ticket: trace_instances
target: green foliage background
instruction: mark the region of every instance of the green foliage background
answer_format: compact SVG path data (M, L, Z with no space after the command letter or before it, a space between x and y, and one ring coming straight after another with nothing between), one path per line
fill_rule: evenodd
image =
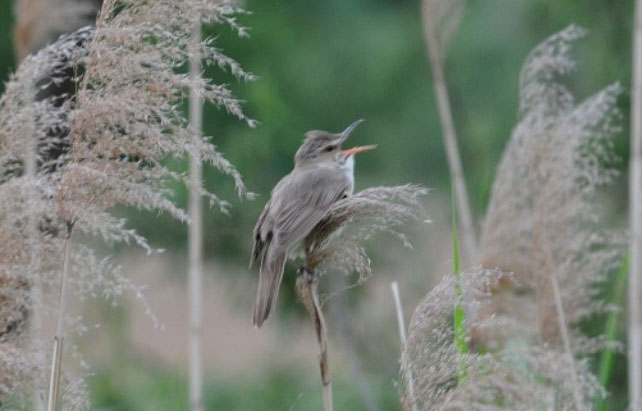
M247 112L261 124L254 130L210 106L205 111L205 130L219 148L241 171L250 190L262 196L255 202L236 202L230 218L212 210L207 214L206 247L214 256L235 259L247 253L250 229L273 184L291 169L293 155L307 129L341 130L357 118L367 119L351 137L352 143L377 143L380 148L359 158L357 186L417 182L447 194L450 184L422 34L418 1L369 0L316 2L307 0L283 0L269 3L249 0L245 7L252 12L239 20L250 29L251 38L239 39L229 31L206 30L208 34L218 36L217 45L261 78L255 83L237 83L232 77L210 69L207 75L232 84L237 94L246 101ZM632 2L606 2L599 0L470 0L458 33L448 48L446 69L466 177L477 217L483 216L496 166L517 117L518 79L521 64L532 47L549 35L572 23L588 28L591 34L578 45L579 70L569 78L578 96L585 96L614 81L630 84L630 44ZM181 225L161 216L134 215L136 225L162 247L186 247L186 229ZM15 68L11 35L12 25L11 2L1 2L0 7L0 79L4 81ZM234 200L232 183L212 170L206 170L207 184ZM616 147L626 161L627 147L624 132ZM625 114L628 110L628 94L619 101ZM186 204L185 190L179 190L179 203ZM177 169L186 167L184 161L175 160Z
M222 33L208 28L207 33L218 36L217 45L261 78L255 83L237 84L232 76L210 70L214 78L232 83L237 94L246 101L247 113L262 123L254 130L209 106L205 112L205 131L230 161L238 167L250 190L261 195L257 201L237 201L230 181L213 170L206 170L206 184L224 197L233 199L234 207L229 217L212 210L206 213L205 255L236 264L246 264L253 224L274 183L291 169L292 157L307 129L341 130L357 118L366 119L351 138L354 144L377 143L380 148L359 158L356 186L413 182L433 187L437 194L447 195L450 184L422 34L419 2L408 0L281 0L273 2L250 0L244 5L252 13L239 18L250 29L250 39L238 39L226 28ZM465 171L474 210L479 222L487 203L495 168L517 117L518 79L521 64L532 47L549 35L574 22L590 30L589 36L580 43L577 54L579 69L569 79L578 96L585 96L618 79L627 88L630 84L630 50L633 1L576 0L470 0L458 33L448 48L446 68ZM92 387L97 407L105 410L184 409L184 374L143 379L138 391L124 386L115 360L114 367L95 377ZM208 397L208 406L229 410L266 409L255 403L239 403L239 398L267 398L285 390L297 391L303 383L294 375L279 371L266 383L212 380L209 392L222 393ZM134 225L158 247L180 250L186 248L186 227L163 216L152 216L123 209ZM1 1L0 6L0 80L4 83L15 68L11 36L12 24L11 1ZM616 356L611 409L621 409L625 393L625 362ZM624 131L615 144L625 170L628 151L627 142L629 95L621 97ZM338 409L360 410L355 393L338 393ZM394 388L382 392L382 409L396 408ZM624 180L614 191L622 216L626 202ZM159 401L158 405L140 404L142 393ZM186 191L179 187L179 202L186 205ZM186 168L185 160L174 159L176 169ZM293 409L314 409L302 403ZM316 405L318 399L308 398L303 401ZM600 322L587 326L600 330Z

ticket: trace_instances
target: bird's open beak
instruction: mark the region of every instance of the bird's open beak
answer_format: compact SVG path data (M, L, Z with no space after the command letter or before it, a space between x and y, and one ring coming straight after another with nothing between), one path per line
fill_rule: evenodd
M371 150L376 148L376 145L367 145L363 146L360 146L340 151L346 157L352 156L358 153ZM341 137L340 142L344 142L347 138L358 125L364 121L363 119L359 119L348 126L340 135Z
M344 131L340 133L341 139L340 137L340 142L344 142L347 138L358 125L364 121L363 119L359 119L348 126Z
M366 145L364 146L359 146L344 150L341 151L342 154L347 157L358 153L375 149L378 145Z

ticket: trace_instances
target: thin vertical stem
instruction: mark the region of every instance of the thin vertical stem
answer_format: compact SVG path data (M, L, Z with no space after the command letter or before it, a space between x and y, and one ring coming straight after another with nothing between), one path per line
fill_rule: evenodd
M571 381L573 388L573 394L575 405L577 410L580 411L585 409L582 399L577 373L575 365L575 361L570 341L570 338L566 321L566 316L563 307L559 285L555 272L551 271L551 280L560 332L570 369Z
M556 313L559 331L568 363L573 391L573 397L576 410L581 411L585 409L584 403L575 362L575 358L571 343L570 335L568 327L568 321L565 312L561 294L561 291L553 258L552 252L549 246L550 243L543 229L540 227L544 224L542 218L536 215L535 221L534 240L534 244L538 244L545 257L547 271L550 273L550 286L552 290ZM546 209L542 206L538 205L537 210Z
M452 239L454 276L455 282L454 286L455 290L455 304L453 314L454 344L456 352L460 358L458 359L464 359L469 352L467 338L467 330L465 324L465 314L463 306L463 294L461 280L459 250L459 239L457 225L457 216L455 202L454 190L451 190ZM467 368L464 360L458 366L458 383L463 382L467 376Z
M317 284L319 275L315 272L302 267L296 281L296 286L297 294L300 300L306 308L314 324L319 350L319 364L322 383L322 389L323 411L333 411L332 388L330 373L330 365L328 353L327 330L324 315L319 301Z
M431 66L436 99L438 106L443 138L446 150L449 168L454 188L458 217L462 239L462 249L464 256L464 263L473 265L477 252L477 244L471 209L466 186L465 178L462 167L450 102L443 67L443 55L430 22L430 12L428 2L424 0L422 4L424 36L427 44L427 52Z
M49 389L47 407L47 411L55 411L59 396L64 333L64 320L66 313L67 286L70 266L70 245L71 237L70 232L64 240L64 257L63 266L60 283L58 309L56 321L56 329L55 333Z
M35 354L37 359L36 363L38 367L42 366L45 362L44 353L38 347L38 334L42 326L42 318L41 311L37 306L40 302L42 298L40 279L40 244L37 240L38 232L36 220L27 222L27 234L29 238L30 249L29 266L29 276L32 280L30 286L31 298L32 304L30 310L31 321L30 322L30 331L32 338ZM37 163L37 154L38 146L35 128L31 133L30 145L26 154L24 170L28 189L26 196L28 202L38 202L36 185ZM34 407L35 411L45 411L45 405L40 383L42 375L39 376L35 385L34 398Z
M332 388L330 374L327 338L327 330L324 316L320 305L316 281L309 283L314 307L314 315L315 329L320 350L319 362L323 387L323 407L324 411L333 411Z
M31 291L33 303L31 331L32 335L36 358L37 369L41 369L44 365L46 361L46 354L39 346L38 342L41 335L42 325L42 316L38 307L42 299L42 288L40 282L39 261L32 263L36 265L33 271L34 276L37 280L33 282ZM44 392L42 383L46 375L43 373L38 373L37 379L35 383L34 400L34 407L35 411L45 411ZM40 247L35 242L33 246L34 252Z
M190 186L189 209L191 223L189 227L189 297L189 380L190 406L192 411L203 411L202 389L203 385L202 343L202 223L202 206L200 190L202 183L202 168L199 153L193 153L190 158ZM192 49L190 55L190 75L195 83L201 76L201 57L200 53L201 33L200 17L196 18L192 35ZM198 88L192 87L190 94L190 109L189 113L192 130L200 138L202 131L202 101Z
M599 372L598 374L600 383L606 390L609 387L612 375L616 350L613 345L608 345L601 353ZM630 257L628 254L622 263L621 267L616 274L615 283L612 287L612 291L609 301L612 304L620 305L628 279L628 274ZM604 335L607 341L614 344L617 340L618 323L622 314L619 310L613 310L608 314L604 328ZM601 396L596 399L595 408L598 411L606 411L606 398Z
M629 357L628 366L628 378L629 398L631 409L638 410L642 407L642 314L640 309L642 266L642 0L636 0L635 11L633 51L633 78L631 114L631 145L629 191L629 215L632 235L630 253L629 292L629 304L628 353Z
M400 297L398 284L395 280L390 284L395 307L400 339L402 347L402 354L405 349L407 339L406 334L404 317ZM408 393L412 411L418 411L414 389L414 380L411 369L409 367L402 364L402 371L405 375L404 376L408 384Z

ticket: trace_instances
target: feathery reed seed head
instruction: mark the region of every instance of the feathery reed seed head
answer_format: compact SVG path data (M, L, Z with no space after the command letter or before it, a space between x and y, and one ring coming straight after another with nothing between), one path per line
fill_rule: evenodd
M419 304L411 320L408 343L402 357L402 366L413 374L416 402L420 409L566 409L589 408L589 401L605 393L588 366L588 355L602 349L606 343L603 338L585 336L578 327L583 320L611 309L597 296L596 287L621 261L624 239L622 232L602 228L599 223L602 214L595 200L599 188L611 182L615 175L612 139L619 131L619 115L615 102L622 89L616 83L581 102L576 102L571 92L560 80L577 66L570 54L573 43L585 34L584 30L573 25L547 39L533 50L526 60L520 76L520 116L496 173L481 242L482 266L463 271L461 276L469 353L456 353L452 315L456 303L454 277L449 275ZM560 321L554 287L558 288L564 316ZM562 342L565 333L570 339L570 354ZM465 379L458 372L466 370Z
M305 240L306 267L311 270L323 271L331 267L347 273L358 272L360 282L364 282L371 275L370 260L361 243L369 239L375 234L383 231L391 233L400 239L404 245L411 247L405 235L397 229L411 221L425 221L426 213L420 200L429 192L426 188L410 184L393 187L374 187L363 190L333 204L327 215Z
M168 182L188 183L186 176L169 168L164 161L168 157L194 156L220 169L234 180L239 194L246 194L240 174L203 135L190 128L179 107L190 89L197 89L204 100L224 109L251 126L255 123L243 114L240 100L236 99L228 87L205 79L193 79L181 72L194 50L190 37L195 16L199 15L204 23L227 24L243 37L247 31L235 21L235 15L243 11L229 1L215 2L196 0L105 0L95 29L86 28L67 35L24 60L7 84L5 93L0 100L0 212L0 313L7 314L0 326L0 334L5 330L0 342L0 397L18 397L33 385L43 386L42 371L48 364L38 363L42 346L16 343L25 335L25 314L37 310L44 314L53 312L56 304L40 290L59 285L64 241L72 225L75 235L100 236L108 245L116 242L135 243L151 251L147 241L109 211L117 205L170 214L181 221L188 221L186 213L174 204ZM124 276L117 265L101 258L89 247L73 243L71 258L70 289L76 297L102 297L111 299L132 291L140 300L143 291ZM254 79L239 64L212 46L214 40L207 38L197 48L206 65L215 65L242 80ZM63 397L64 409L88 409L83 383L67 377ZM194 188L223 210L229 205L205 187ZM79 334L87 331L83 324L68 317L65 322ZM64 83L74 85L67 95L55 88Z

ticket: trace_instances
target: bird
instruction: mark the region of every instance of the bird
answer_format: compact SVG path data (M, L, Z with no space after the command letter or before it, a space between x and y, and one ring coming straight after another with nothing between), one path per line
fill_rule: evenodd
M344 150L341 146L363 119L359 119L339 133L316 130L308 131L294 158L294 169L276 184L256 223L253 233L253 244L250 266L260 260L259 278L253 317L253 325L260 328L273 309L283 277L284 267L290 252L302 243L305 239L324 218L334 203L351 195L354 189L354 156L358 153L374 149L376 145L359 146Z

